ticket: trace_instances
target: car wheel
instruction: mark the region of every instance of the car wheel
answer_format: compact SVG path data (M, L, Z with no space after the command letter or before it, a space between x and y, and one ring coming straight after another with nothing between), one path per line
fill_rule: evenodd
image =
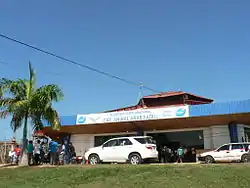
M249 161L250 156L246 154L245 154L241 157L241 161L244 163L250 162Z
M142 160L140 155L136 153L132 153L134 154L130 154L129 159L130 164L137 165L137 164L141 164Z
M100 159L98 155L96 154L91 154L88 159L89 163L89 164L94 165L99 164L100 163Z
M206 156L205 158L205 162L206 164L210 164L214 162L214 158L211 156Z

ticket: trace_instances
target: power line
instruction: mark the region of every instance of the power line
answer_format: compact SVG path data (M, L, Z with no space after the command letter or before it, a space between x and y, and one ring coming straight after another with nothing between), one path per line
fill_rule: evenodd
M134 82L108 73L97 69L77 62L64 57L56 54L39 48L31 45L27 43L21 41L10 37L3 34L0 34L0 37L4 38L11 41L22 45L33 49L34 50L38 51L51 56L55 57L68 63L69 64L71 64L79 66L83 68L85 68L92 71L106 76L111 78L119 80L125 83L133 85L139 87L141 87L141 84L139 83ZM147 90L158 93L160 93L161 92L154 89L153 89L144 85L142 87Z

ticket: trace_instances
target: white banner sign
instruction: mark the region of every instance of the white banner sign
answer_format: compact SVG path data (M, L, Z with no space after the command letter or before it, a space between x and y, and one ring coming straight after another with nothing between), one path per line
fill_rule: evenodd
M161 119L180 118L189 117L189 107L187 106L180 106L178 107L169 107L165 108L149 109L143 109L127 111L113 112L94 114L89 114L85 115L83 114L77 115L76 124L76 125L83 124L96 124L105 123L126 122L137 121L154 120Z

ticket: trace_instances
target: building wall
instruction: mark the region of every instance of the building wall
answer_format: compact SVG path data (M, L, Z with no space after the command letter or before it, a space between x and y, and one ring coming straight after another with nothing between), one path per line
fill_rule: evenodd
M229 132L228 125L221 125L217 126L213 126L209 127L211 128L211 134L212 132L211 139L213 144L212 145L211 149L214 149L224 144L230 143L230 137Z
M205 128L187 129L166 130L156 131L146 131L145 134L146 136L146 133L161 132L167 132L184 131L199 130L203 130L204 145L204 149L214 149L222 145L230 142L230 137L229 132L228 125L220 125L218 126L213 126ZM75 147L77 156L78 155L82 155L83 152L88 149L92 147L94 147L94 137L97 136L106 135L129 134L123 132L123 133L103 134L77 134L71 135L71 141ZM238 129L239 129L238 133L238 137L241 138L244 133L244 126L242 125L238 125ZM243 128L243 133L242 131Z
M70 140L75 148L76 154L77 156L81 156L86 150L94 146L94 135L88 134L75 134L71 135L71 136Z
M94 147L95 137L96 136L114 135L120 134L121 135L125 135L129 133L125 132L127 133L122 132L124 133L120 133L98 134L72 134L70 140L75 148L76 154L77 156L81 156L87 149ZM128 132L131 134L136 134L136 132Z
M204 149L212 149L213 147L212 132L212 131L211 127L207 127L209 128L204 128L203 131L204 145Z

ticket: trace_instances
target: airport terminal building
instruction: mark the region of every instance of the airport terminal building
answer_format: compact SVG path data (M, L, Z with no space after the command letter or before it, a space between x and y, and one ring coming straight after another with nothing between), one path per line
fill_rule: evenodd
M44 128L43 133L55 139L67 139L71 141L75 147L77 155L79 155L89 148L100 145L112 137L143 135L149 135L155 138L157 145L167 145L171 147L178 147L182 145L202 150L210 150L227 143L232 142L246 142L250 136L250 100L246 100L216 103L211 99L184 92L167 92L143 97L136 105L94 114L79 114L72 116L65 116L61 117L61 122L62 126L60 131L54 131L48 126Z

